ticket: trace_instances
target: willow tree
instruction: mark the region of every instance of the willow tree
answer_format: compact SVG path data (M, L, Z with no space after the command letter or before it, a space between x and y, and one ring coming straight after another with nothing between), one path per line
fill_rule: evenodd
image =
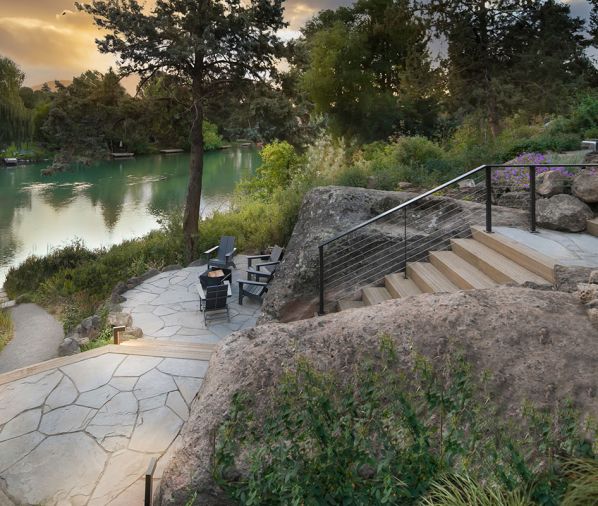
M190 138L191 150L188 187L184 215L185 256L190 261L196 249L199 231L199 217L203 168L203 136L202 127L206 105L217 97L222 89L243 81L264 79L275 70L276 59L282 54L283 46L276 32L286 26L283 17L283 0L157 0L151 11L136 0L95 0L88 3L76 3L77 8L91 15L96 25L108 34L96 41L100 52L118 54L122 75L140 74L142 84L158 72L165 72L176 77L191 88L192 97Z
M31 113L25 107L19 92L25 76L16 64L10 59L0 56L0 144L15 142L19 145L22 141L31 139L33 122Z

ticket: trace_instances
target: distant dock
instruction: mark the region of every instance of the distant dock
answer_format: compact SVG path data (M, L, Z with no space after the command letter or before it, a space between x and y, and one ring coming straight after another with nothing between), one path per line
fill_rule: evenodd
M162 154L168 154L166 155L173 154L182 153L185 151L182 149L164 149L159 151Z
M112 158L117 159L135 158L135 153L111 153Z
M4 165L7 166L17 166L18 164L18 159L16 158L4 158L3 161Z

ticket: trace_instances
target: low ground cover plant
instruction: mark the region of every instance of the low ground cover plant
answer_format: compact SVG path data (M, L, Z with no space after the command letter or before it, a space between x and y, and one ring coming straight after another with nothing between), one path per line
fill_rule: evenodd
M246 392L236 392L228 419L221 425L216 438L214 474L216 480L232 499L243 505L317 505L336 504L355 505L378 504L409 505L557 505L581 496L581 490L595 491L597 463L593 439L588 439L572 406L565 402L549 414L526 406L521 415L506 422L487 389L487 379L477 376L461 353L455 352L444 364L434 366L422 357L415 357L409 370L400 369L392 342L383 338L378 359L366 360L341 374L319 370L305 359L299 360L268 393L260 392L261 402ZM577 473L568 472L568 466L576 466Z
M11 317L9 312L0 308L0 352L12 338L14 329Z

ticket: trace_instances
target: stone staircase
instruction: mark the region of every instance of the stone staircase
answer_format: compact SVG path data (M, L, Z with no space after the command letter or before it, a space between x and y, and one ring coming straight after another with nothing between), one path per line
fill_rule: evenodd
M553 285L555 281L554 270L554 260L511 239L496 233L489 234L481 227L473 226L471 230L472 238L460 239L451 239L451 251L433 251L428 254L428 262L415 262L407 264L407 279L402 273L395 273L385 276L383 286L369 286L361 289L361 300L342 300L337 304L340 310L373 305L390 299L403 298L424 293L451 292L463 290L492 288L499 285L512 284L522 285L529 284L544 287Z

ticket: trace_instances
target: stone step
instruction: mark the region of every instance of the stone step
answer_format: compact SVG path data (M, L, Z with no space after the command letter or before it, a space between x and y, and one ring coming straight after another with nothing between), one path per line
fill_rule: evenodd
M483 289L495 287L498 284L481 271L451 251L436 251L429 254L430 263L434 266L454 284L461 289Z
M387 290L393 298L403 298L416 295L423 293L412 280L408 278L406 280L402 273L396 273L385 276L385 286Z
M432 264L424 262L416 262L414 263L408 263L407 270L408 277L413 280L420 290L427 293L444 292L455 292L460 289L455 285L434 266Z
M393 298L389 292L383 287L367 287L362 290L362 298L365 305L368 306L374 305Z
M587 225L587 232L592 235L598 237L598 218L595 218L591 220L588 220Z
M499 233L487 233L483 227L475 226L472 229L473 238L478 241L530 271L553 283L555 282L555 261L549 257Z
M338 310L341 311L345 311L343 310L358 308L365 307L365 305L364 301L344 300L342 300L338 302Z
M122 342L120 346L127 346L129 347L144 348L169 349L175 351L187 350L194 351L200 351L211 352L215 351L218 345L216 344L192 343L172 341L164 341L142 338Z
M530 271L485 245L473 239L452 239L451 244L453 252L483 272L498 283L502 284L511 283L522 284L528 282L543 286L549 286L552 284L545 279Z

